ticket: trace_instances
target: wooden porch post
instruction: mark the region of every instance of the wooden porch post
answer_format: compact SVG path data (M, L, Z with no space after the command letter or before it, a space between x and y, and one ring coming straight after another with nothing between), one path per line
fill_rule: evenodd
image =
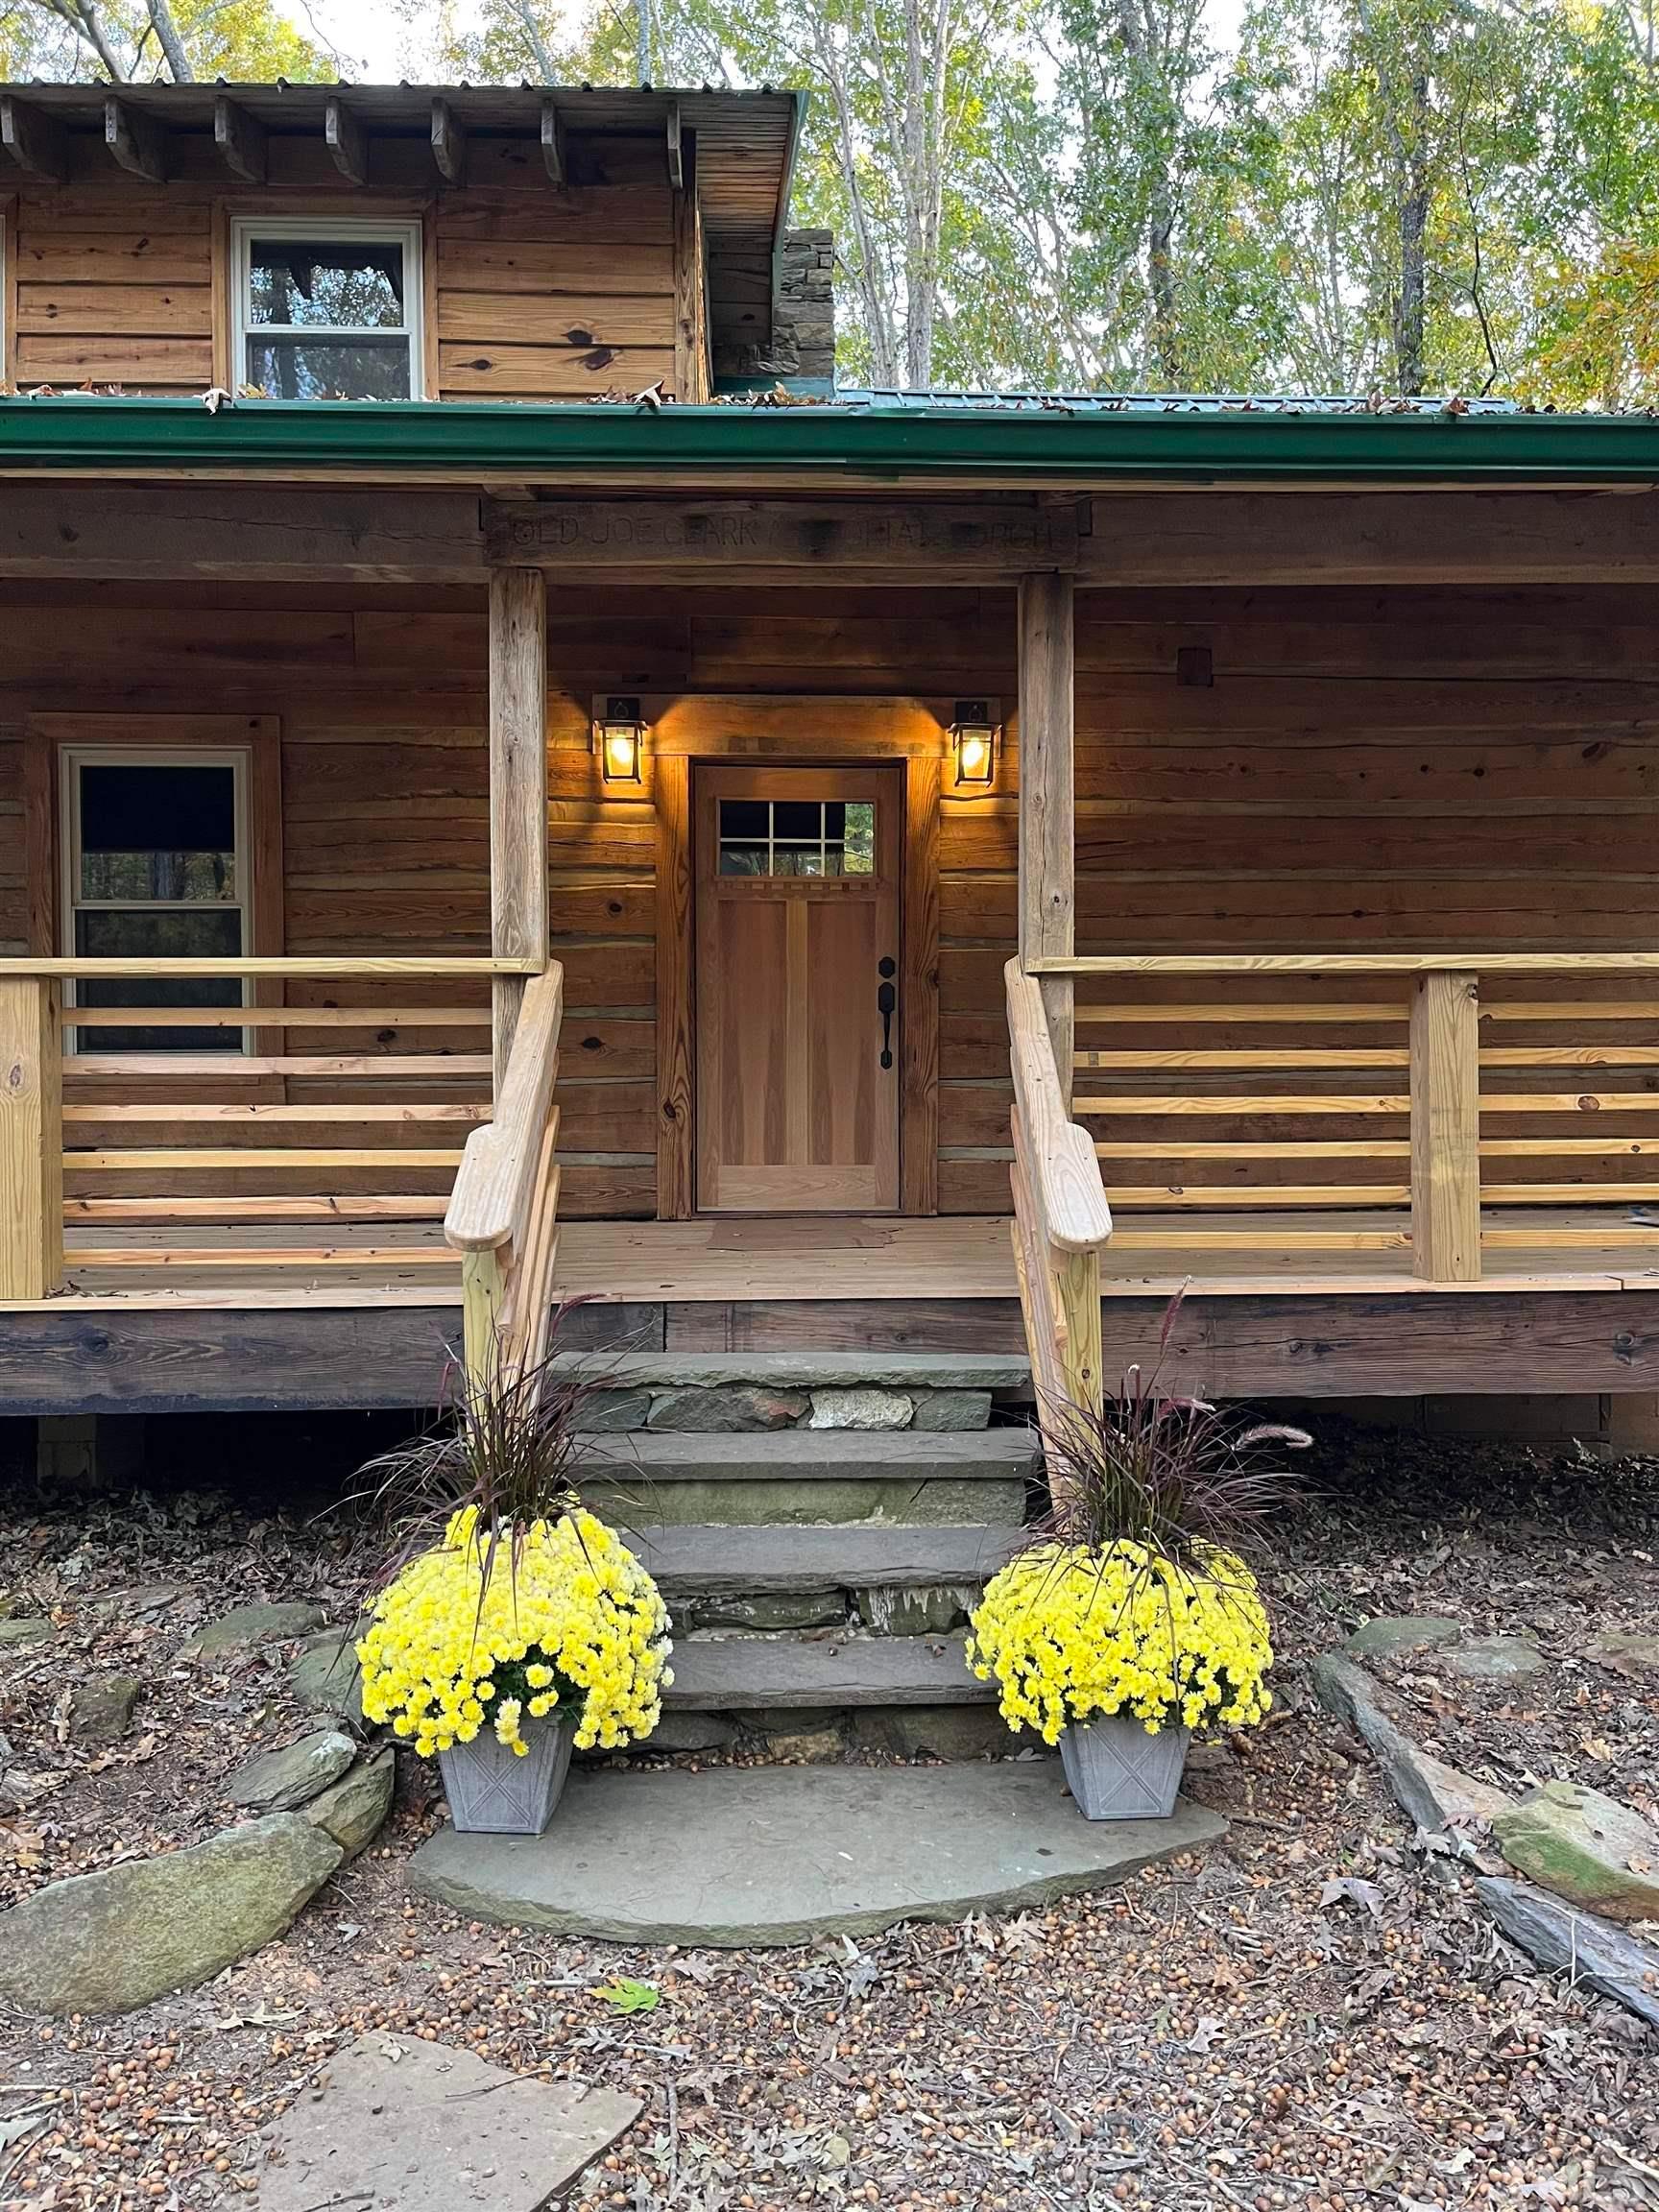
M490 814L492 952L495 958L530 960L544 966L548 956L547 860L545 583L541 570L495 567L490 576L489 625ZM499 1096L525 983L523 976L497 976L493 985L494 1092Z
M1411 1219L1413 1273L1420 1278L1442 1282L1477 1281L1481 1273L1479 1135L1479 1101L1478 977L1472 973L1426 973L1415 979L1409 1024Z
M1074 592L1070 574L1046 572L1023 575L1019 584L1019 950L1022 965L1043 957L1069 957L1074 950ZM1072 1095L1074 988L1070 977L1044 977L1043 999L1067 1111Z
M0 976L0 1299L39 1300L60 1288L63 1273L60 995L55 982L30 975Z

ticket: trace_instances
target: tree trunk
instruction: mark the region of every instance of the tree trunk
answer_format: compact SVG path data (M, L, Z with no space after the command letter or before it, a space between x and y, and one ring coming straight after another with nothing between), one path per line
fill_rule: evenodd
M179 84L194 83L195 76L182 40L173 17L168 0L147 0L148 12L162 49L172 81Z
M1148 278L1152 306L1152 341L1159 371L1168 389L1183 390L1185 379L1174 282L1173 251L1174 216L1166 181L1161 181L1152 195L1148 222Z
M1428 119L1429 84L1426 73L1418 73L1412 80L1416 148L1403 163L1398 211L1399 286L1394 322L1396 371L1400 393L1414 397L1424 392L1426 339L1426 241L1430 190L1422 141Z

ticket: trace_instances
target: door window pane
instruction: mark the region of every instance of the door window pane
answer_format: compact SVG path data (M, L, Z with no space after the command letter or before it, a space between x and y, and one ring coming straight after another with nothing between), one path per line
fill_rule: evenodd
M854 874L871 875L875 870L875 805L874 802L753 801L719 801L719 874L726 876L822 877Z

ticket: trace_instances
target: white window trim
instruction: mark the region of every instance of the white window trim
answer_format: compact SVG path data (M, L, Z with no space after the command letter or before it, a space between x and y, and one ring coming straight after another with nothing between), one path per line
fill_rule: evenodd
M215 902L208 910L237 909L241 919L239 957L250 957L254 908L249 802L253 757L250 747L159 747L78 745L61 747L60 754L60 886L61 941L67 956L74 956L76 944L75 919L78 912L148 908L159 912L202 910L209 902L199 901L92 900L80 898L81 865L79 771L85 766L229 767L233 774L236 900ZM100 1028L64 1028L63 1048L68 1055L100 1050ZM75 980L63 984L63 1003L67 1008L77 1004ZM237 1048L244 1056L252 1050L252 1031L243 1029ZM248 978L240 979L240 1004L251 1004ZM157 1050L157 1060L171 1056Z
M409 347L411 398L425 398L424 363L422 226L419 220L384 221L328 216L306 218L251 216L232 220L230 257L233 387L238 390L248 381L248 346L250 338L295 335L321 344L374 339L383 341L392 334L386 326L271 325L251 321L251 243L255 237L269 239L300 238L319 241L364 242L400 245L404 254L404 335ZM364 401L319 401L306 404L360 404Z

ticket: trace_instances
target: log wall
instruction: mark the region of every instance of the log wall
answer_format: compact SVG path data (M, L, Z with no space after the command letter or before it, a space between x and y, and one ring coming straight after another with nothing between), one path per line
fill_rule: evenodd
M1659 943L1649 826L1659 807L1659 660L1642 590L1531 589L1503 592L1087 593L1078 598L1078 943L1080 951L1628 948ZM0 950L27 943L19 742L28 712L259 712L282 723L286 951L486 951L489 921L482 595L468 591L123 586L77 598L68 586L0 586ZM551 931L567 974L563 1096L566 1213L647 1216L655 1208L655 797L601 798L588 734L594 691L1015 694L1013 593L819 589L797 592L628 590L549 597L549 844ZM1004 1210L1008 1094L1000 969L1014 944L1017 736L990 798L943 803L942 844L940 1204L948 1212ZM1078 1035L1084 1046L1183 1046L1196 1031L1119 1022ZM1328 1027L1322 1044L1389 1045L1396 1031L1376 1023ZM1206 1140L1248 1136L1261 1125L1246 1115L1203 1130ZM1262 1034L1217 1024L1201 1041L1259 1046ZM1344 1167L1350 1180L1399 1180L1382 1161ZM1264 1164L1251 1173L1289 1184L1308 1171ZM1169 999L1143 985L1114 998ZM1130 1172L1108 1161L1109 1189Z
M697 397L703 369L682 349L677 373L676 203L661 148L643 141L571 140L571 187L555 191L528 142L474 141L466 188L432 191L430 154L413 141L373 140L370 187L346 188L321 145L273 137L271 185L228 192L224 170L205 140L174 134L178 178L159 188L121 177L75 140L77 161L90 172L62 187L27 188L16 194L8 292L6 373L22 386L116 383L135 394L190 394L242 375L232 357L228 252L230 216L259 213L423 222L426 395L443 398L560 399L663 383L680 397ZM700 259L684 283L702 339Z

